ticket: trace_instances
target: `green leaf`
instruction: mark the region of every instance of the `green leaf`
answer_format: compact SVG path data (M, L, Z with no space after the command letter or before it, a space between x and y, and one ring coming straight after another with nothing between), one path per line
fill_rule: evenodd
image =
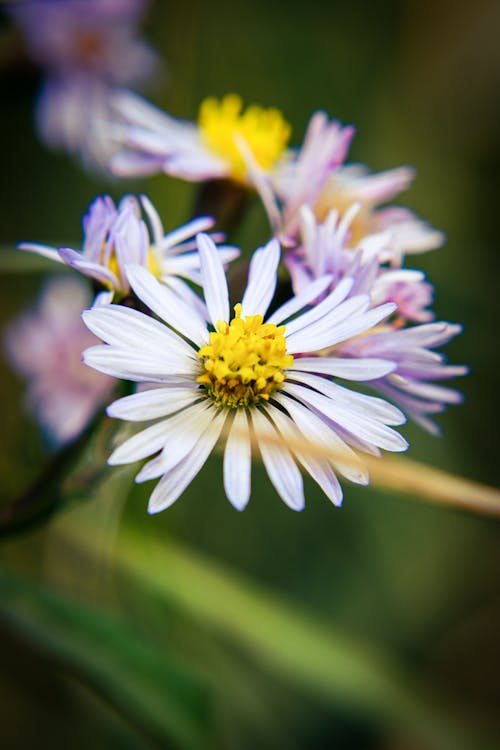
M300 606L228 569L222 565L170 539L155 540L150 534L141 536L135 529L121 529L120 537L110 554L128 582L133 578L152 596L162 599L247 652L260 664L283 678L305 688L333 705L369 718L382 725L408 732L431 748L442 750L476 750L495 747L495 743L480 740L463 721L429 685L420 684L384 649L342 632ZM77 526L65 526L65 533L74 547L91 558L100 554L98 541L90 526L80 520Z
M71 600L43 586L27 580L9 571L2 570L0 574L0 613L16 630L58 661L62 670L74 674L113 706L119 712L162 747L169 743L182 750L196 750L209 746L210 728L210 714L205 685L176 662L165 650L164 646L157 646L119 617Z

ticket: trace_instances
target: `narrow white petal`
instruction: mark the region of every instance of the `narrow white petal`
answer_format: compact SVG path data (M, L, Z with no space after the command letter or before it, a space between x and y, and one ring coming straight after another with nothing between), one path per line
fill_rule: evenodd
M334 290L324 300L307 312L299 316L289 323L286 328L287 338L295 333L311 326L328 315L329 316L335 310L343 310L346 303L342 304L352 288L353 284L353 279L347 278L341 281ZM349 300L350 303L354 305L352 300ZM361 299L357 302L361 305ZM359 298L352 298L355 300Z
M286 504L293 510L302 510L305 505L302 477L293 457L283 442L281 437L268 419L259 410L253 409L252 414L253 427L265 467L269 477L277 492Z
M333 346L368 330L392 313L398 307L392 303L387 303L366 312L358 311L357 315L349 309L350 314L347 320L344 319L340 322L334 319L330 328L330 319L321 319L315 326L311 326L296 333L290 341L287 335L287 352L293 354L303 352L316 351ZM348 304L359 299L355 297L347 301L331 314L333 319L337 313L345 314Z
M60 263L64 262L60 256L57 250L48 246L43 245L34 243L22 243L18 245L18 249L25 251L33 252L41 256Z
M104 373L118 378L136 381L163 382L173 375L194 375L194 369L188 358L175 359L167 353L160 353L154 355L148 352L139 352L128 349L104 345L99 345L83 351L83 362L88 365Z
M331 282L332 278L329 274L319 278L311 282L304 291L293 297L277 309L269 318L266 322L278 325L311 303L327 289Z
M315 409L329 419L366 441L386 450L399 452L407 449L408 443L401 435L377 420L362 416L352 408L344 408L330 399L304 386L287 383L287 393L289 393L306 405Z
M298 449L294 445L294 453L305 469L318 484L330 500L337 506L341 504L343 495L340 484L332 468L329 464L326 458L318 459ZM297 444L301 438L299 430L291 418L279 410L270 405L268 412L283 436L286 443L289 435Z
M224 270L223 265L214 243L208 235L202 234L197 235L197 243L200 256L200 263L202 283L205 299L209 313L211 322L215 326L218 321L229 321L229 299L226 276Z
M118 465L130 463L140 460L155 453L159 450L163 448L170 430L169 420L163 420L146 428L127 440L117 448L113 452L108 460L108 464L113 465Z
M162 223L159 215L155 207L145 194L140 195L140 200L149 221L153 237L154 244L157 245L163 238L164 232Z
M402 411L385 400L349 389L332 382L320 376L310 373L298 372L292 377L295 381L314 389L323 395L331 399L340 406L354 410L362 416L380 420L387 424L400 425L406 423L406 418Z
M165 509L174 503L200 470L206 461L219 437L225 420L225 415L219 414L214 418L189 455L162 478L151 495L148 507L148 513L156 513Z
M246 411L237 409L227 440L224 455L224 486L227 497L236 509L243 510L246 506L250 497L251 485L251 449L250 430Z
M206 232L214 226L215 220L211 217L197 217L186 224L171 232L162 237L159 248L165 251L175 248L178 250L181 243L201 232Z
M390 360L371 358L361 358L321 357L304 357L296 358L293 365L287 372L291 374L296 371L323 373L332 376L355 381L367 381L379 378L393 371L396 367L396 363Z
M124 397L111 404L107 409L108 416L131 421L144 421L164 417L188 406L200 396L197 388L194 384L190 387L182 386L171 386L167 388L155 388Z
M298 426L304 437L314 445L322 446L328 451L332 451L331 463L344 477L358 484L367 484L369 480L368 474L359 457L333 429L329 426L317 415L301 403L290 398L284 392L273 399L284 407ZM314 455L314 448L310 451ZM345 460L341 459L344 454Z
M208 334L206 323L200 315L198 311L182 301L180 297L155 279L153 275L143 267L136 265L127 266L127 276L130 284L136 295L155 313L173 328L198 345L208 342Z
M280 245L276 239L272 239L267 245L255 251L250 262L247 286L242 301L243 315L248 316L258 314L265 315L276 290L278 264L280 260Z
M140 350L153 353L166 352L176 359L183 356L196 362L196 353L188 343L165 325L143 313L120 305L106 305L83 312L82 317L88 328L97 336L108 344L120 347Z

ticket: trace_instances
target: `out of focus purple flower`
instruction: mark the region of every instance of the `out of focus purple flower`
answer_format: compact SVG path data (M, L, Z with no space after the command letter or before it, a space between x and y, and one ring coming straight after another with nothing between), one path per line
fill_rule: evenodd
M16 4L9 12L24 34L27 50L32 59L44 69L46 77L37 102L36 119L40 135L49 146L63 149L80 157L89 165L105 167L116 147L109 108L112 92L115 88L135 85L147 79L155 69L156 55L137 35L137 26L148 5L144 0L35 0Z
M97 341L81 321L81 313L91 302L89 291L80 279L58 277L48 282L42 291L37 304L31 309L26 311L10 324L5 335L5 348L10 365L27 381L26 406L40 423L54 443L61 444L73 439L81 432L96 411L106 400L113 388L113 378L91 370L81 362L81 352Z
M126 266L131 263L141 265L147 268L166 285L176 292L197 302L198 298L182 279L187 279L195 283L200 283L200 261L194 238L197 233L211 228L215 221L210 217L199 217L165 235L161 220L155 208L145 196L141 196L141 203L134 196L126 195L116 207L110 196L106 195L95 198L83 220L84 238L80 252L66 247L57 249L42 245L30 243L21 244L20 249L33 251L56 262L67 264L84 274L94 279L108 291L103 294L103 299L110 302L114 295L123 296L129 293L130 288L126 273ZM220 246L218 250L223 263L228 263L240 253L235 247ZM141 205L149 220L150 231L142 217Z
M142 81L151 73L155 63L155 55L143 41L137 38L137 27L148 5L144 0L33 0L29 2L16 3L8 9L24 34L28 52L34 61L51 74L93 73L113 85L134 85Z
M295 294L304 293L312 282L329 275L333 289L346 278L353 280L350 296L364 294L370 297L372 306L394 302L397 306L394 314L377 327L336 346L331 353L341 356L363 359L367 357L392 360L396 366L393 371L370 382L370 386L397 404L420 425L434 434L439 429L429 416L444 410L446 404L459 403L463 397L458 391L429 381L452 378L467 373L467 367L447 365L443 355L431 350L445 344L461 331L460 326L442 322L430 323L435 316L427 307L432 303L433 289L421 271L389 266L383 261L394 260L390 230L363 237L352 247L349 242L353 222L361 206L354 204L341 217L338 210L332 211L322 225L318 222L310 208L302 207L300 233L302 245L287 254L285 261L290 271Z
M353 203L359 204L357 215L350 225L346 239L349 246L355 247L362 237L386 230L390 231L390 249L401 258L405 254L420 253L443 245L444 235L421 220L406 207L381 207L409 187L414 177L414 170L409 167L400 167L372 175L363 165L345 165L344 161L354 133L353 127L342 127L335 121L329 122L325 114L320 112L311 118L302 147L289 153L278 163L269 180L262 180L259 189L275 233L279 236L284 245L292 247L298 243L301 207L309 206L319 221L325 220L329 213L335 209L341 218Z

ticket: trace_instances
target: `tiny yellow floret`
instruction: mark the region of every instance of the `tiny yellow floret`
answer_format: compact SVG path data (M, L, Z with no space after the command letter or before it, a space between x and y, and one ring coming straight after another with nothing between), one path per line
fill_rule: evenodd
M243 102L237 94L228 94L220 101L212 97L205 99L200 106L198 121L202 140L208 148L217 155L230 162L232 179L245 182L247 167L238 142L243 140L259 166L265 170L270 169L282 154L287 146L290 137L291 129L279 110L275 108L265 109L256 105L251 105L243 112Z
M255 315L242 318L242 305L238 304L234 307L235 317L229 322L219 321L216 326L216 331L210 334L210 343L199 350L198 355L203 364L203 372L196 380L206 389L208 396L218 405L233 408L252 406L262 401L268 401L271 395L280 388L285 378L284 369L291 367L294 360L292 355L286 353L285 326L263 323L263 315Z

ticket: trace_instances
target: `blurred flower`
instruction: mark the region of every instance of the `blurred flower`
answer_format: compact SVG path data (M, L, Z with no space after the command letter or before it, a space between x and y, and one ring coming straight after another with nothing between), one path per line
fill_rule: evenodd
M157 64L156 55L136 34L136 28L148 4L142 0L40 0L27 3L17 3L9 8L9 12L24 33L28 55L46 71L46 78L38 99L36 119L41 138L51 147L61 148L81 157L85 163L105 167L116 149L109 107L112 91L117 87L134 85L148 78Z
M302 146L297 150L287 152L268 179L264 176L256 181L275 233L287 247L297 244L300 222L300 212L303 205L309 206L319 221L323 221L334 208L341 218L353 203L359 204L359 209L346 237L347 246L354 247L366 235L389 230L388 246L399 259L405 254L422 252L441 246L444 236L414 215L409 209L398 207L379 207L410 186L415 172L411 167L402 167L371 175L363 165L343 165L354 131L353 127L342 127L337 121L329 121L324 112L316 112L311 118Z
M276 108L265 109L253 104L244 110L241 98L234 94L227 95L220 101L210 97L202 102L199 113L198 123L176 119L164 113L143 99L129 92L118 92L114 98L113 106L119 123L116 136L122 141L123 149L111 160L111 169L116 176L139 176L161 172L190 181L201 181L211 179L230 178L239 182L247 183L252 181L249 173L254 162L260 170L268 173L285 150L290 134L290 128Z
M81 351L95 342L95 337L86 329L81 320L81 312L90 304L90 296L85 285L78 279L61 277L52 280L46 284L35 307L21 314L7 329L4 342L7 356L13 368L27 380L27 406L55 443L62 444L76 437L111 393L115 381L107 376L90 370L81 363Z
M67 247L56 249L42 245L30 243L21 244L20 249L33 251L60 263L65 263L97 281L109 291L105 299L110 302L114 294L127 295L130 289L125 270L126 264L135 263L146 267L165 284L184 296L195 300L199 299L179 276L200 284L200 262L194 239L196 233L209 229L215 222L209 217L200 217L165 235L160 218L155 208L146 196L141 196L142 206L149 220L152 238L141 215L141 206L135 197L129 195L124 197L116 207L110 196L104 195L94 200L83 220L84 239L80 253ZM239 255L237 248L224 246L218 250L225 264Z
M347 299L353 280L345 279L320 304L304 313L300 312L328 287L331 277L320 278L303 293L290 299L263 322L276 287L280 250L277 240L256 251L251 261L246 291L231 320L227 284L221 260L213 242L205 235L198 236L203 287L209 322L198 309L188 307L140 265L127 268L129 281L138 298L165 323L126 307L110 305L85 312L84 321L106 344L84 351L84 362L105 373L134 381L162 385L118 400L108 408L108 415L130 421L159 420L119 446L108 460L112 464L124 464L154 456L138 473L136 482L162 477L150 498L149 509L152 513L165 509L175 501L200 470L223 432L227 432L224 459L224 489L235 508L243 509L249 500L252 444L257 443L270 480L285 503L297 511L305 506L299 462L336 505L343 495L335 472L363 485L368 482L368 474L351 446L370 452L406 450L407 442L389 426L404 422L403 413L383 400L349 390L333 381L338 377L358 382L386 375L394 366L388 360L307 356L308 352L332 346L370 329L394 311L392 302L369 310L370 297L360 295ZM311 441L331 449L332 459L317 459L307 448Z
M340 219L338 210L331 212L323 224L319 224L309 208L302 208L300 235L304 244L287 254L285 261L290 271L295 293L305 293L311 283L327 274L331 276L331 288L335 288L345 277L354 281L349 295L361 294L370 295L372 306L394 301L398 308L382 325L335 346L332 353L348 357L374 357L392 360L395 366L392 372L373 380L370 385L398 404L410 416L423 427L434 434L438 431L437 425L428 417L444 410L446 404L459 403L463 398L457 390L440 386L427 381L446 379L466 374L467 367L446 365L442 355L430 350L446 343L461 331L461 327L442 322L408 327L409 323L428 323L435 316L426 307L432 302L433 286L425 281L424 273L412 269L388 268L381 263L381 259L392 259L389 231L363 237L355 247L348 246L350 227L359 210L359 204L350 207Z

